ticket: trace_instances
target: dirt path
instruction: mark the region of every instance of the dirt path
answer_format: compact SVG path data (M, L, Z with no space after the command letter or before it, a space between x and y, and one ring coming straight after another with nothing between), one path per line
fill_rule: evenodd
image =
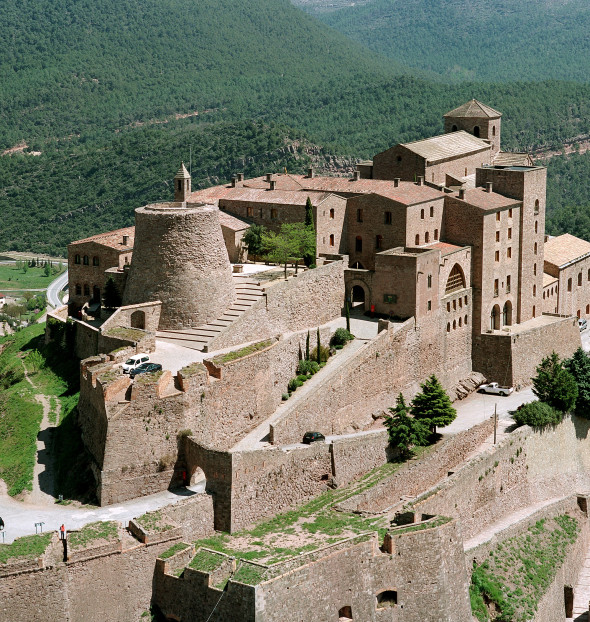
M52 447L53 433L56 424L50 421L51 406L50 399L42 394L36 392L35 399L43 406L43 416L36 442L37 452L33 475L32 491L28 497L28 501L37 504L55 504L54 489L54 464ZM34 390L39 391L31 379L23 363L25 370L25 377ZM56 398L56 412L54 416L55 423L59 420L60 403Z

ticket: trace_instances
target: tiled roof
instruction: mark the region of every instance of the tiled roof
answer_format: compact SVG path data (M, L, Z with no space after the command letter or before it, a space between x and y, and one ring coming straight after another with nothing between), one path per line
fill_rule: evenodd
M534 164L530 154L522 152L504 152L500 151L494 159L494 166L533 166Z
M545 261L559 268L584 256L590 253L590 242L581 239L566 233L566 234L551 238L544 244L544 257Z
M435 162L449 158L466 155L477 152L491 149L491 145L483 140L472 135L464 131L457 131L410 143L401 144L402 146L424 158L430 163Z
M123 251L129 251L133 249L134 241L135 227L129 227L104 233L103 233L73 242L70 244L79 244L93 242L100 245ZM123 246L123 236L125 235L129 236L128 242L126 246Z
M241 231L250 227L250 224L243 220L235 216L221 210L219 212L219 219L221 226L237 231Z
M428 248L440 249L441 255L444 256L455 252L464 248L464 247L442 242L438 242L430 245Z
M174 178L175 179L190 179L190 175L185 166L183 162L178 172L176 174Z
M475 99L473 99L445 114L444 117L484 118L497 118L503 115L502 113L482 103Z
M543 273L543 288L547 287L558 281L559 280L555 277L547 273Z
M312 205L316 206L326 199L329 194L324 192L310 191L283 190L279 189L273 190L243 187L236 187L222 197L224 201L241 201L291 205L305 205L308 197L311 199Z
M494 192L487 192L484 188L478 187L476 188L466 189L463 201L470 205L481 209L485 211L502 209L517 205L521 205L519 201L499 194ZM454 194L455 198L459 198L457 194Z

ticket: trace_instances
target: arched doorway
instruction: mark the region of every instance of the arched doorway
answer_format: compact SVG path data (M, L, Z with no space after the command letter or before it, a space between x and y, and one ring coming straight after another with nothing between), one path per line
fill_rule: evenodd
M339 611L339 622L347 621L353 619L351 606L344 606L346 607L342 607Z
M366 298L365 289L360 285L354 285L351 290L351 307L364 311L366 303Z
M510 326L512 323L512 303L508 300L503 307L502 318L502 326Z
M93 302L100 303L101 301L101 291L99 287L97 286L93 286Z
M463 271L459 264L455 264L452 269L447 280L445 291L445 295L455 292L466 287L465 279Z
M474 126L473 131L473 135L476 137L480 137L480 127L478 126Z
M131 324L131 328L145 329L145 312L138 310L132 313L130 320Z
M500 314L500 309L497 304L493 306L490 315L490 330L500 330L500 323L501 319Z

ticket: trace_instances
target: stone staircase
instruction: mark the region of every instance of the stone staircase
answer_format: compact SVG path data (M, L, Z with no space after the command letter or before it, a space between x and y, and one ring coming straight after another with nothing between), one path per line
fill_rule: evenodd
M246 276L233 275L236 294L236 298L232 305L217 319L207 324L194 328L175 330L164 330L156 332L156 338L159 340L199 351L207 351L208 344L258 301L264 294L264 289L258 285L258 282Z

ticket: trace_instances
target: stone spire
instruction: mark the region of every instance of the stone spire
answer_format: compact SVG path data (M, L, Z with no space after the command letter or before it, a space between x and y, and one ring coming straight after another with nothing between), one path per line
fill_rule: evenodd
M183 162L180 168L174 178L175 202L185 202L191 193L191 177Z

